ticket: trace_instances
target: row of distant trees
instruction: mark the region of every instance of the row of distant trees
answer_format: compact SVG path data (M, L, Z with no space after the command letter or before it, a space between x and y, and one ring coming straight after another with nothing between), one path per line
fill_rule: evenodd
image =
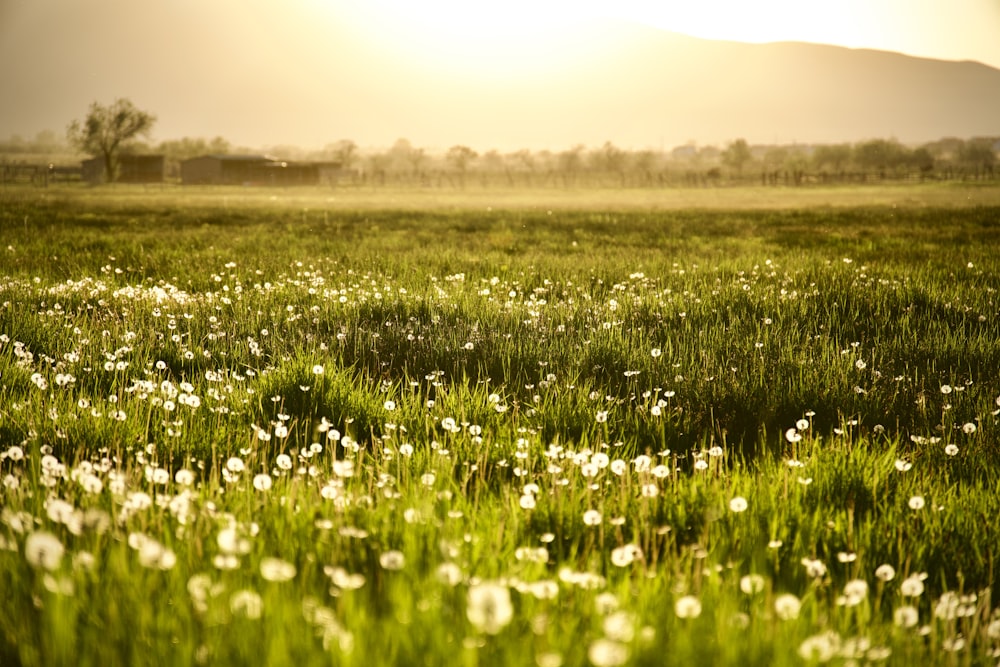
M723 148L690 144L667 150L625 150L609 141L594 149L581 144L565 150L477 151L465 145L455 145L444 151L430 151L401 138L386 150L364 151L352 140L340 140L312 152L289 146L271 147L265 151L288 160L314 160L340 163L346 180L361 184L465 185L473 181L486 185L570 186L597 185L627 187L677 183L698 184L760 182L768 185L909 178L947 178L980 179L1000 176L997 165L1000 136L969 139L947 138L913 147L892 139L874 139L860 142L818 145L751 145L744 139L733 140ZM0 155L82 153L103 159L107 181L115 180L118 155L124 152L164 154L171 165L198 155L258 152L235 147L223 138L185 138L152 144L145 140L157 118L137 108L125 98L108 105L92 104L86 117L69 125L64 142L52 131L40 132L32 141L15 136L0 142Z
M999 137L970 139L946 138L913 148L892 139L875 139L861 142L826 145L753 146L743 139L732 141L724 148L691 144L666 151L621 149L609 141L594 149L580 145L561 151L519 151L504 153L493 150L480 154L462 145L434 157L402 138L387 151L358 157L355 161L369 176L411 180L437 177L481 178L538 184L573 184L598 181L608 185L650 185L662 180L696 182L755 182L800 184L807 180L827 182L895 178L993 178L997 173ZM333 155L338 151L337 145L328 148Z

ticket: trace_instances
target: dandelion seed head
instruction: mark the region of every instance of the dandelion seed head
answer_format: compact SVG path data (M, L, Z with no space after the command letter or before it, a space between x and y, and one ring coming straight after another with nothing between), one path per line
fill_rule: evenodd
M508 586L494 582L482 582L469 587L467 598L467 617L469 621L477 630L493 635L498 634L513 618L513 607Z
M24 550L25 558L32 567L49 571L53 571L59 568L65 551L65 547L56 535L45 531L37 531L30 534L26 540Z
M685 619L696 618L701 615L702 609L701 601L696 597L692 595L687 595L680 598L675 601L675 613L677 617Z
M261 597L257 592L247 589L234 592L230 599L230 609L234 615L238 615L251 620L255 620L261 617L263 609L263 602Z
M925 575L919 574L909 576L900 583L900 594L906 597L918 597L922 595L925 589L923 581Z
M253 487L259 491L267 491L272 488L273 482L271 476L265 473L255 475L253 479Z
M755 595L763 591L766 585L766 580L762 575L756 574L749 574L742 577L741 578L739 583L740 589L745 595Z
M619 642L605 638L600 638L591 643L588 648L588 658L594 667L618 667L625 664L629 658L629 652L627 646Z
M403 553L397 550L390 550L380 554L379 559L379 563L383 569L391 571L397 571L402 569L405 565L405 557Z
M781 594L774 599L774 609L777 616L783 620L793 620L798 618L801 608L801 602L798 597L792 594Z
M919 621L919 612L916 607L909 605L905 605L897 608L893 611L893 621L896 626L904 628L912 628L916 626Z
M273 557L266 557L261 560L260 565L260 571L262 578L267 581L279 583L288 581L294 578L297 571L294 565L282 559Z

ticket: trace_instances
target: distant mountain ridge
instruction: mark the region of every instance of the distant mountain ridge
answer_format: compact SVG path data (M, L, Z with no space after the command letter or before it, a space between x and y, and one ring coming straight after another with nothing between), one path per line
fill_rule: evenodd
M624 46L603 71L567 91L576 104L598 108L610 106L603 120L610 128L618 117L629 125L634 136L676 136L678 131L690 138L711 144L741 136L758 143L824 143L894 137L913 144L949 136L995 136L1000 134L1000 70L973 61L953 62L913 57L891 52L792 42L753 44L707 40L649 29L633 29L613 37ZM613 106L601 100L614 99Z

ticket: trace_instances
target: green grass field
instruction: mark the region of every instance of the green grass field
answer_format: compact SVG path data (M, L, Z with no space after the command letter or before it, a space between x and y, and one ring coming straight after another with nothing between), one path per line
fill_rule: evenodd
M1000 540L1000 187L899 185L868 188L549 192L310 191L110 188L0 190L0 572L0 665L812 665L994 665L1000 657L1000 591L994 571Z

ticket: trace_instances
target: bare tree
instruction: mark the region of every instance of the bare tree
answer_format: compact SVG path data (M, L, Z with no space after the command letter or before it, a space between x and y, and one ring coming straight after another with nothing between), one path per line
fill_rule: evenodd
M106 182L114 182L118 177L119 154L124 145L138 136L148 135L156 119L154 115L139 109L127 98L120 98L107 107L93 102L83 122L75 120L67 127L67 138L71 144L83 152L103 159Z

